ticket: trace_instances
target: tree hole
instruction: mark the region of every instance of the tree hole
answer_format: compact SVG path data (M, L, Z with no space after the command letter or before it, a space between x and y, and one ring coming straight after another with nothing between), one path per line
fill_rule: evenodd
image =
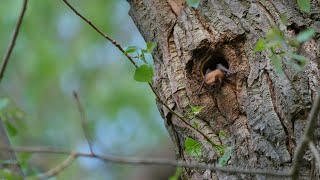
M286 28L290 31L293 31L295 35L296 34L299 34L302 29L306 29L306 27L304 26L298 26L298 25L294 23L290 25Z
M213 71L214 70L215 70L217 65L220 64L221 64L228 69L229 69L229 65L226 59L225 59L223 54L219 52L215 52L217 53L212 53L212 55L204 62L202 63L204 63L202 67L202 73L203 77L205 75L207 70L209 69Z

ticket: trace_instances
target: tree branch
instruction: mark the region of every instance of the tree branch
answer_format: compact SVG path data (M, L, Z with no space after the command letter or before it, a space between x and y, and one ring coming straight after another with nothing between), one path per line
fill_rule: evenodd
M103 155L83 153L79 152L75 152L57 148L51 147L15 147L12 149L16 152L35 153L42 153L59 154L70 155L68 159L64 161L61 165L57 166L55 171L51 170L49 171L57 172L57 169L63 169L69 165L69 162L74 160L75 158L82 157L86 157L99 159L103 161L108 162L122 164L145 165L173 166L174 167L182 167L198 169L205 169L218 171L233 174L237 173L242 174L257 174L271 176L287 177L292 175L288 172L283 172L271 171L259 169L242 169L234 167L220 167L213 164L209 164L192 162L180 161L165 159L157 159L153 158L147 159L118 156ZM2 148L2 150L10 150L7 148ZM49 174L48 172L44 174Z
M310 141L309 143L309 147L315 158L317 165L319 169L318 173L319 171L320 173L320 156L318 151L313 141Z
M2 63L0 69L0 82L3 79L6 68L9 61L10 57L15 45L16 40L18 36L19 32L23 19L23 18L25 14L25 10L26 12L28 0L23 0L23 3L21 11L17 22L15 27L13 36L9 45L8 49L3 58Z
M310 112L307 120L307 124L305 130L304 129L304 134L301 141L298 145L294 155L293 161L292 172L291 170L293 180L297 180L299 175L299 168L302 163L300 163L300 161L303 157L305 149L308 147L308 143L313 140L314 136L314 131L316 127L318 116L318 114L320 110L320 93L319 91L313 103L312 108Z
M70 153L70 154L62 163L46 172L46 173L39 175L41 176L36 177L28 178L28 180L40 180L47 179L51 177L53 177L57 175L71 165L77 157L77 154L73 152Z
M130 61L136 68L138 67L131 57L131 56L128 55L119 43L117 43L114 39L110 38L107 34L104 33L96 26L89 20L79 13L67 0L63 0L64 2L73 12L87 23L97 32L109 41L121 51Z
M90 149L91 154L94 154L93 147L93 146L91 142L89 132L87 128L87 122L86 117L87 117L83 106L78 95L76 91L73 91L73 95L76 101L79 113L80 113L81 125L86 139Z

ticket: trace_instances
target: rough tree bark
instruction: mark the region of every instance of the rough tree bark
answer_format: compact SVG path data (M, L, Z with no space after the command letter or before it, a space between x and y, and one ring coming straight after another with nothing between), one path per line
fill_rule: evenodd
M197 128L201 133L187 125L159 103L158 106L174 145L177 159L210 163L216 163L219 157L217 151L207 142L206 135L213 143L233 146L232 156L229 160L227 166L247 168L251 167L272 170L288 170L292 165L292 159L295 148L301 137L306 121L307 115L304 111L304 106L308 113L312 101L319 88L320 75L319 66L319 36L304 44L297 52L308 58L309 62L303 72L299 72L287 64L288 59L283 59L283 67L289 79L278 75L270 61L267 52L254 53L253 49L258 39L265 37L266 33L271 27L270 22L273 22L285 32L286 36L293 36L306 27L314 27L318 34L320 30L320 10L318 1L312 1L312 11L308 14L299 12L295 1L289 0L266 1L214 0L202 0L200 6L196 9L186 6L183 0L128 0L131 8L129 13L146 41L153 41L159 43L153 54L155 69L155 76L153 85L164 102L175 111L181 114L186 114L191 105L205 106L198 118L188 122L192 125L197 124ZM217 63L222 63L236 74L222 84L222 86L213 90L206 86L197 97L197 92L201 84L206 68L214 68ZM269 177L259 175L234 175L218 172L195 169L183 169L183 179L265 179ZM195 158L188 155L185 150L184 143L188 136L202 143L202 158ZM300 172L301 179L307 179L311 176L319 176L319 172L312 173L311 154L307 152ZM228 138L223 139L218 137L219 130L227 132ZM288 19L288 25L284 25L281 20L281 15L285 15ZM317 128L315 143L319 144L319 128ZM303 100L298 99L303 96Z

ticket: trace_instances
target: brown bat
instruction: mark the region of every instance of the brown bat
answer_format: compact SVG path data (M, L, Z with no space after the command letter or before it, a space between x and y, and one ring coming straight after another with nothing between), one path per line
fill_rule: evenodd
M212 86L212 85L216 86L221 84L226 75L231 74L231 73L226 67L221 64L217 64L216 67L216 69L212 71L213 70L207 69L207 70L203 81L201 85L199 90L198 91L197 95L199 95L203 87L204 83L205 83Z

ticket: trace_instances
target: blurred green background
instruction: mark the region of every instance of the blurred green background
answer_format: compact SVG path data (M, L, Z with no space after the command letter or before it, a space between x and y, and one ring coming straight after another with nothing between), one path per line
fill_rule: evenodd
M13 144L19 146L53 146L74 149L84 152L89 152L89 148L86 142L81 128L80 117L72 93L73 89L78 92L87 112L90 134L96 152L121 156L158 157L173 158L173 152L170 141L155 103L155 98L146 83L140 83L133 80L134 68L120 51L96 32L71 11L62 1L30 0L24 21L4 79L0 85L1 100L9 99L9 105L1 111L1 116L12 123L18 132L10 138ZM70 0L69 2L85 16L123 46L135 45L145 48L145 42L128 14L129 6L125 0ZM146 174L154 171L146 167L142 167L112 164L86 158L80 158L72 166L61 173L54 179L167 179L156 174L151 177ZM22 4L22 0L0 0L0 54L2 58L6 51ZM26 161L24 168L25 174L32 175L46 171L64 160L65 156L36 154L29 156L19 154L20 159ZM155 173L170 174L172 170L155 167Z

